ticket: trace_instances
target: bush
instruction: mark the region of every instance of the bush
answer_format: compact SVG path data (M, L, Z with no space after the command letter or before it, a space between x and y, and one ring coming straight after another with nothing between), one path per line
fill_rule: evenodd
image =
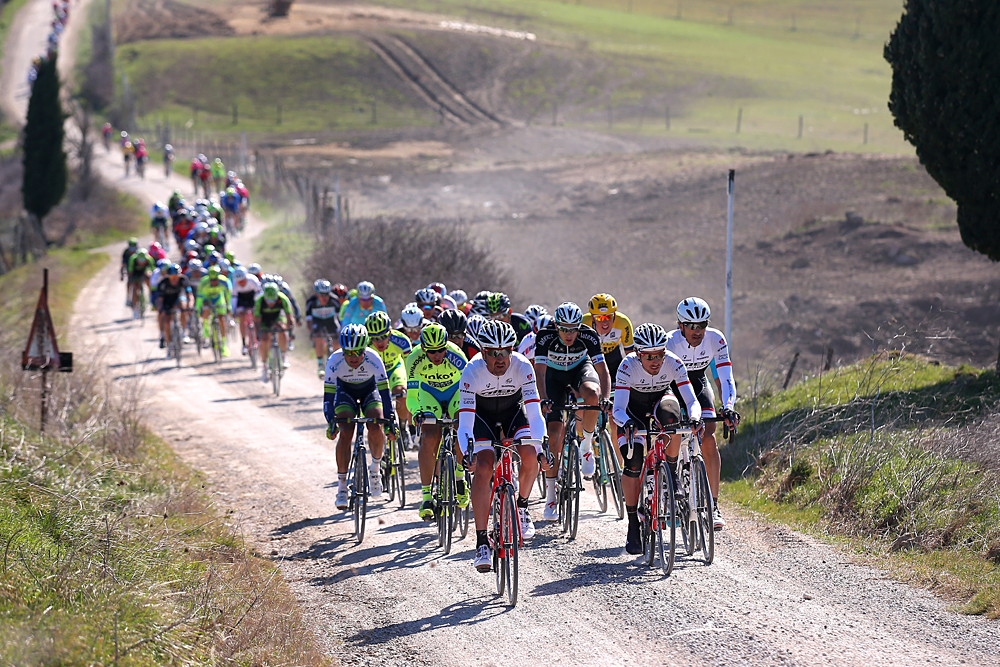
M435 224L409 219L379 219L358 220L345 230L332 234L314 251L309 263L309 275L343 283L351 287L363 280L373 281L377 292L384 300L393 315L413 298L414 291L436 281L442 281L451 289L460 288L472 295L484 289L510 292L507 278L494 261L488 248L478 245L466 227L455 224Z

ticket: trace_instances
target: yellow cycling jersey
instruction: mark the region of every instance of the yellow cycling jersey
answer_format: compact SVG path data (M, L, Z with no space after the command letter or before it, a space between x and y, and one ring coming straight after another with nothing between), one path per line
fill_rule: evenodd
M633 335L633 327L630 319L621 312L617 312L610 331L606 334L598 334L601 340L602 351L606 356L620 346L623 358L628 350L634 346ZM583 324L597 330L591 314L586 312L583 317Z
M395 330L389 330L389 343L385 351L379 351L373 343L369 345L379 356L387 369L391 370L403 360L405 356L410 354L412 348L410 340L403 334Z

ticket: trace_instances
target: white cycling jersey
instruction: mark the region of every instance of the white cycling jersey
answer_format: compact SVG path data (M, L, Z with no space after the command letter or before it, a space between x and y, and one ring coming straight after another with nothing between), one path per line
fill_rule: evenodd
M245 283L241 286L237 280L232 280L232 310L235 311L241 294L250 295L254 298L262 293L262 287L258 278L254 275L248 274ZM251 297L244 297L245 302ZM252 304L247 307L252 309Z
M489 422L493 415L499 415L522 404L528 421L530 438L541 441L546 433L545 421L542 415L533 366L523 355L512 353L507 371L499 377L490 372L483 357L479 355L467 364L461 375L459 386L460 402L457 438L462 447L472 437L478 410L479 417ZM536 444L536 452L541 452L541 444Z
M706 329L702 343L696 347L692 347L684 337L681 329L676 329L668 334L667 350L682 360L690 376L703 376L705 371L714 359L722 390L722 401L724 409L732 409L736 399L736 390L728 348L724 333L711 327Z
M159 284L164 276L162 271L158 268L154 270L152 274L151 274L149 286L151 291L156 290Z
M529 362L534 363L535 351L536 333L533 331L525 335L525 336L518 345L517 352L521 354L527 358Z
M361 385L374 380L376 387L380 390L388 388L388 379L384 363L376 351L371 348L366 348L363 362L356 368L351 368L344 359L343 350L337 350L327 359L324 381L326 391L334 391L339 382L351 385Z
M688 417L693 420L700 419L702 414L701 407L693 390L683 361L669 350L658 373L654 377L644 369L636 351L627 355L619 367L616 377L614 390L613 419L621 427L630 418L627 410L631 401L643 405L643 409L651 410L653 402L658 402L661 397L671 389L671 383L675 383L686 404ZM644 415L634 415L640 418Z

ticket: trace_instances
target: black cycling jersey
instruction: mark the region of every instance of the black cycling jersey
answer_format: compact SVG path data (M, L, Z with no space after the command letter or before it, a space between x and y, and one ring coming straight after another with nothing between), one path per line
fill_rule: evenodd
M586 325L580 325L577 336L571 345L566 346L560 338L556 326L553 324L539 331L536 338L535 363L545 363L550 369L561 370L569 370L578 366L589 357L594 364L604 361L601 342L598 334L594 329Z
M318 324L320 321L329 322L336 322L339 308L334 297L328 297L328 302L324 305L319 302L319 296L315 294L308 297L305 306L305 317Z
M459 346L465 355L467 359L471 360L475 355L481 352L481 348L478 343L467 335L466 335L465 339Z
M157 291L160 296L175 296L192 289L186 276L181 275L176 284L173 285L169 277L162 278L157 287Z
M530 322L524 315L517 313L512 313L510 322L516 334L518 345L527 334L533 331L533 328Z

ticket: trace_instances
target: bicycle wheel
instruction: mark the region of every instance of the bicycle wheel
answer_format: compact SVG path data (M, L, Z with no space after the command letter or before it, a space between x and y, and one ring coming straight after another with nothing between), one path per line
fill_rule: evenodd
M406 503L405 494L405 443L401 440L397 440L395 447L395 459L394 464L395 476L395 480L397 487L399 504L400 508L404 508Z
M674 487L673 477L666 462L661 462L656 471L654 487L656 491L655 502L655 530L661 567L665 576L670 576L675 560L676 534ZM667 531L667 540L663 534L665 527Z
M247 340L248 354L250 361L252 370L256 370L259 351L259 347L256 335L255 325L252 322L247 325Z
M197 351L198 356L201 357L203 344L201 320L199 316L192 312L189 321L189 335L193 342Z
M544 500L547 494L546 489L546 481L545 472L540 469L538 473L537 480L537 484L540 496Z
M395 441L387 439L382 459L381 460L380 472L383 483L383 489L388 493L388 502L394 502L396 495L395 462L395 448L398 446Z
M510 607L516 606L518 594L518 554L520 537L516 504L514 498L514 491L511 486L507 486L503 495L502 525L503 551L501 558L501 566L504 571L504 577L506 581L506 592Z
M608 505L607 482L607 472L605 464L605 457L602 444L598 441L593 448L596 459L596 469L594 474L591 479L598 500L599 512L603 514L606 512Z
M602 457L607 451L606 462L606 468L608 479L609 494L613 501L618 519L621 520L625 518L625 505L621 480L621 467L618 459L615 445L611 441L610 435L605 429L601 434Z
M445 555L449 555L451 548L451 536L453 525L453 514L455 499L454 472L454 455L449 451L445 451L441 460L440 481L439 489L440 497L438 512L439 543L442 547Z
M655 558L656 545L654 500L646 481L646 473L640 479L640 492L638 506L642 514L642 524L641 528L643 543L643 560L647 566L651 566Z
M214 314L213 317L210 329L210 341L213 354L214 363L219 363L221 360L221 334L218 323L217 317Z
M368 488L367 461L366 450L360 446L355 462L354 473L354 486L353 490L354 498L353 509L356 540L359 544L363 541L365 529Z
M697 520L699 532L700 543L703 559L706 565L710 565L714 559L714 507L705 465L703 460L697 459L694 465L695 469L697 509Z
M276 340L273 340L271 350L273 351L272 384L273 392L276 397L280 396L281 377L283 369L282 357L282 353L278 345Z
M172 353L175 359L176 368L180 368L181 364L181 359L183 347L183 336L178 316L175 313L171 327L171 345Z
M501 556L503 547L502 518L502 494L495 491L492 511L493 517L493 523L491 533L491 537L493 553L493 567L495 574L496 587L498 596L503 596L506 586L505 571L501 564L502 560Z
M583 488L578 445L574 441L570 443L568 459L573 463L568 469L568 479L570 483L567 489L567 527L569 534L569 539L575 539L577 533L579 520L580 496Z

